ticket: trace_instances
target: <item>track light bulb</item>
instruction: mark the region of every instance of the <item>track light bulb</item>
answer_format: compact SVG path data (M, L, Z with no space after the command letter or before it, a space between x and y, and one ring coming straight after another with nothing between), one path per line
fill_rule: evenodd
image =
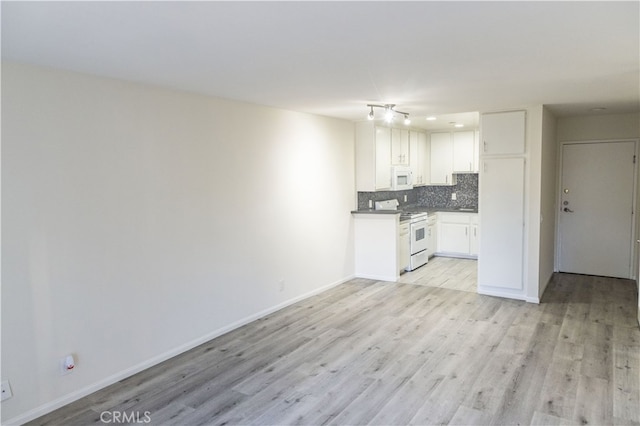
M393 112L391 108L387 107L386 110L385 116L385 120L388 122L391 122L393 119Z
M406 114L405 113L404 119L404 123L405 125L409 125L411 122L411 120L410 120L408 115Z
M368 113L368 118L369 120L373 120L374 118L374 113L373 108L372 106L369 115Z

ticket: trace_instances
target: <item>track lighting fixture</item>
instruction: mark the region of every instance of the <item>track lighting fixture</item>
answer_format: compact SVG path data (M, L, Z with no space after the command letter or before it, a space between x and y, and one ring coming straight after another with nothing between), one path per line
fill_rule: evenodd
M391 107L387 106L386 108L385 115L385 121L389 123L392 122L393 118L393 113Z
M382 105L374 104L366 104L370 109L368 116L369 121L375 119L374 108L385 108L385 113L384 117L385 121L389 123L393 121L395 114L399 114L404 116L404 125L410 125L409 113L399 111L395 110L395 104L386 104Z

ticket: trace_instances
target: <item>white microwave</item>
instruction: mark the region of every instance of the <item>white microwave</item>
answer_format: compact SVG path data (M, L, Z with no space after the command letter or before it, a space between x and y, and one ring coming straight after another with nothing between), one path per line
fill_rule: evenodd
M395 166L391 168L392 190L407 190L413 188L412 173L409 167Z

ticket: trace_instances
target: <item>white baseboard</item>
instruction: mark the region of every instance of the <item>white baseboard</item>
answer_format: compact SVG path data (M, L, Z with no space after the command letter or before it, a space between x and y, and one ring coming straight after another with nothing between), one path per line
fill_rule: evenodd
M498 289L478 286L477 290L478 294L490 296L520 300L526 301L526 296L523 294L514 293Z
M21 425L44 415L113 384L198 346L242 326L293 304L321 293L355 278L356 276L352 275L293 298L220 328L199 338L193 340L152 358L103 379L95 383L77 390L26 412L22 414L2 422L2 425Z
M397 276L376 275L364 274L356 274L355 277L358 278L369 279L378 281L382 281L395 282L399 279L399 275Z

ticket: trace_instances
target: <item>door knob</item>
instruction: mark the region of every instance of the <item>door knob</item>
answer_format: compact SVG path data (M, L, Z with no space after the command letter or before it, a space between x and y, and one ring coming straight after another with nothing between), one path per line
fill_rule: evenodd
M573 210L572 210L567 207L566 207L562 210L565 212L571 212L572 214Z

